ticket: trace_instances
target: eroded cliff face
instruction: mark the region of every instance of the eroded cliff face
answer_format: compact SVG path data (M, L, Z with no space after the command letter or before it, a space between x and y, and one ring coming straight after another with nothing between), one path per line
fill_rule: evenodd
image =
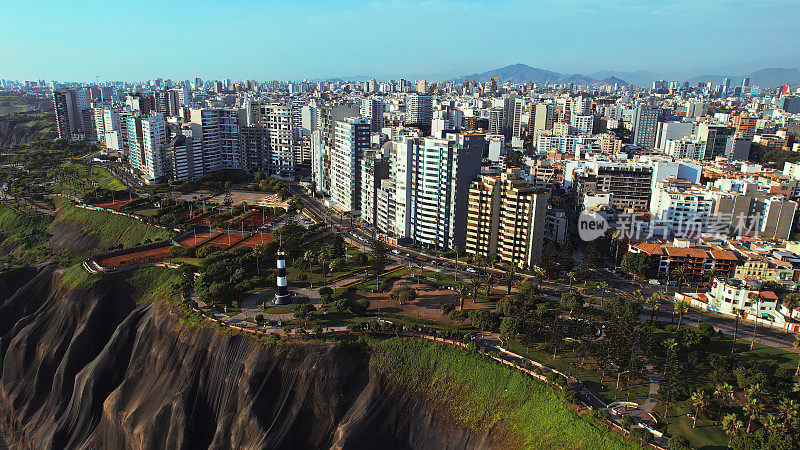
M368 356L361 347L319 343L283 343L268 345L250 337L226 333L213 328L182 328L166 306L146 305L139 307L122 292L60 289L58 274L51 266L35 271L20 272L0 282L0 425L6 440L20 448L333 448L483 448L495 446L488 431L478 433L460 429L421 396L388 384L376 373L367 369Z

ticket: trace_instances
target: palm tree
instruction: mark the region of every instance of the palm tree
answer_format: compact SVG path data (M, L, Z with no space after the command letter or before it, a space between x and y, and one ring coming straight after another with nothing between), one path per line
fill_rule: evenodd
M745 311L740 308L734 308L733 311L735 315L735 326L733 338L733 342L731 350L731 355L733 355L735 350L736 339L738 330L738 326L740 318L744 318Z
M487 300L491 294L491 290L493 286L495 281L493 276L492 275L487 273L483 278L483 282L485 287L486 287L486 292Z
M722 425L724 432L729 435L728 447L730 447L730 443L733 435L739 431L743 425L742 421L738 419L738 416L734 413L732 413L727 415L723 418Z
M689 310L689 306L687 302L683 301L679 301L675 303L674 311L678 313L679 315L679 320L677 328L679 330L681 325L684 314L688 312Z
M654 322L657 312L660 308L661 303L663 296L662 291L656 291L648 298L646 302L647 306L651 308L651 322Z
M460 283L457 288L457 291L459 295L460 311L463 311L464 299L470 295L471 289L470 285L466 283Z
M800 294L796 293L791 293L786 295L782 301L783 306L788 309L789 313L789 317L791 317L794 309L800 306Z
M750 431L753 419L758 417L761 413L763 409L761 403L757 398L753 397L748 399L744 406L744 409L748 416L748 422L746 430L746 433L750 433Z
M476 278L472 278L470 281L470 285L474 301L477 301L477 296L480 292L480 290L483 285L483 280L477 277Z
M667 350L667 358L665 366L669 365L673 356L674 356L674 352L678 345L677 340L673 338L669 338L664 341L664 345L666 346ZM668 410L670 402L668 396L665 402L665 408L664 419L666 423L668 416Z
M754 324L753 335L750 350L753 350L756 337L758 314L760 303L761 298L761 294L753 292L749 296L751 300L755 300L756 304L755 312L754 317Z
M538 283L540 290L541 288L543 279L545 279L547 273L545 269L539 266L535 266L533 270L536 275L538 278Z
M511 293L512 284L518 279L516 272L516 266L512 264L506 264L505 272L503 276L503 280L507 283L507 294L510 295Z
M601 291L601 306L604 305L604 301L605 295L608 290L610 290L611 286L606 282L599 282L597 286Z
M570 281L570 287L574 283L577 278L577 272L575 271L571 271L566 274Z
M800 349L800 335L797 335L793 343L793 347L796 349ZM799 376L797 375L800 374L800 358L798 361L798 367L797 365L795 376Z
M327 256L325 252L326 251L322 251L317 255L317 259L320 264L325 282L327 283L327 270L328 266L327 261Z
M783 418L783 428L785 429L789 420L794 420L798 415L799 408L797 401L793 399L783 398L778 405L778 409L780 414Z
M719 422L724 407L726 407L733 401L734 397L734 392L733 387L727 383L717 384L714 395L719 398L720 405L717 418L717 422Z
M697 419L701 412L703 412L708 405L709 400L705 392L701 390L697 390L691 394L691 403L695 413L693 417L693 421L692 428L695 428Z
M671 274L678 282L677 291L679 291L687 275L687 271L685 266L679 266L672 270Z

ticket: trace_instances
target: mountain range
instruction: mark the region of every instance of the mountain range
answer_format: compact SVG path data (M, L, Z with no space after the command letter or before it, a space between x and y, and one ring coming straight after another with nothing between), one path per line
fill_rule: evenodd
M770 67L757 70L747 70L745 65L677 72L629 71L606 70L585 74L575 74L561 73L518 63L499 68L464 76L464 78L474 79L480 82L486 82L496 77L502 82L523 83L527 82L544 83L572 83L586 85L610 85L617 84L622 86L630 84L646 87L656 80L679 81L687 81L693 86L703 82L719 83L724 77L729 77L732 86L739 85L744 77L750 77L750 85L759 86L763 88L772 88L783 84L800 85L800 69L793 68ZM430 81L461 80L451 72L447 74L407 76L396 75L390 78L425 79ZM348 77L330 78L325 81L345 80L350 81L366 81L372 77L360 75Z

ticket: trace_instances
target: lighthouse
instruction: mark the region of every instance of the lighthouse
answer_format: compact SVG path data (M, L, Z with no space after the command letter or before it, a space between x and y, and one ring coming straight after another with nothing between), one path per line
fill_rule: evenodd
M290 303L290 295L288 291L288 286L286 272L286 266L285 253L280 247L276 254L277 258L277 293L275 294L274 305L284 305Z

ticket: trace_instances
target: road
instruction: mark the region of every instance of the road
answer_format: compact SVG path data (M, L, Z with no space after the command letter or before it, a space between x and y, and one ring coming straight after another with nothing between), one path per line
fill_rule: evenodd
M299 197L306 209L318 219L332 225L340 230L347 230L343 235L346 241L364 249L368 239L373 239L372 235L361 229L352 225L350 219L338 217L334 214L317 199L308 196L303 188L293 182L289 187L290 192ZM410 256L406 257L392 256L397 262L415 263L415 257L424 258L428 265L432 265L442 272L458 277L475 276L475 273L467 270L478 271L478 267L445 258L435 257L403 247L395 246L386 243L388 247ZM596 278L608 282L612 289L605 295L631 294L638 290L647 298L657 291L666 289L663 285L650 285L649 283L626 279L605 268L594 270ZM684 315L684 323L695 325L701 322L708 322L724 335L732 338L735 325L735 318L708 311L693 310ZM798 352L792 346L796 335L776 328L759 325L755 342L789 351ZM542 287L547 289L555 296L581 286L577 283L574 287L542 280ZM740 321L737 339L752 339L752 322ZM672 313L674 305L672 301L662 300L659 314L663 320L668 320ZM522 280L539 278L526 274L517 274ZM502 269L486 268L489 273L502 274ZM650 320L650 310L642 315L642 320ZM671 288L665 296L671 299L675 290ZM599 292L586 291L588 295L599 296ZM358 240L355 236L360 236L363 240Z

